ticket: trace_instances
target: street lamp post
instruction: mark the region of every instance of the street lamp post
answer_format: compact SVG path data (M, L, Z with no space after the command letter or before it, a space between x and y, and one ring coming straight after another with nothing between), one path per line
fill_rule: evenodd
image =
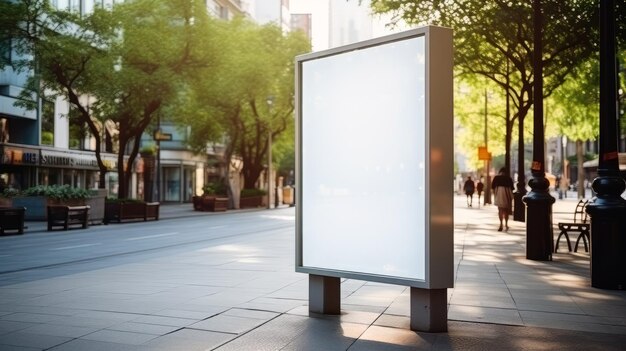
M486 175L484 188L485 192L484 197L484 205L490 204L492 203L491 196L491 187L490 164L490 156L485 161L485 167ZM488 123L488 110L487 112L488 104L488 93L485 88L485 106L484 125L485 123L484 130L484 139L485 147L488 147L488 131L487 127Z
M585 208L591 219L591 243L590 247L591 285L596 288L615 289L626 289L626 239L626 201L620 196L626 188L626 184L620 176L618 151L617 94L615 52L615 5L613 0L600 0L600 121L599 142L598 177L593 180L592 187L596 194L596 198Z
M266 101L268 108L269 119L268 124L268 139L267 143L268 155L268 169L267 179L268 185L268 201L267 208L270 209L272 208L272 196L273 192L272 183L272 140L271 119L271 115L273 103L273 96L269 96Z
M555 200L548 192L549 183L545 176L544 132L543 125L543 81L542 42L542 13L540 0L533 0L534 49L533 62L534 83L533 90L533 133L533 161L531 167L532 176L528 183L532 190L522 199L527 206L526 249L526 259L547 261L552 259L553 243L552 220L552 205Z

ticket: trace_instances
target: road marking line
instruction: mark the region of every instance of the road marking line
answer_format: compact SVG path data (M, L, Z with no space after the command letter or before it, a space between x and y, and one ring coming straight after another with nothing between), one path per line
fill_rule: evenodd
M167 233L151 235L136 237L129 238L125 239L125 241L129 241L140 240L144 239L161 237L175 235L180 233L178 232L174 232L170 233Z
M62 250L78 248L85 247L100 245L102 244L100 243L96 243L92 244L87 244L70 246L55 248L48 249L51 250Z

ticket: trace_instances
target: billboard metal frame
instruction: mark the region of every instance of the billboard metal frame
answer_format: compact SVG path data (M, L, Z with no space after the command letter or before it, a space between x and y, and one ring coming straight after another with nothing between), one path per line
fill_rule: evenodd
M427 26L387 36L327 50L298 56L295 63L296 153L296 271L319 276L347 278L408 286L421 289L444 289L453 287L454 246L453 241L453 189L452 185L453 167L453 65L452 29L432 26ZM309 61L418 37L425 37L426 68L425 107L425 141L427 166L426 171L426 189L425 228L414 228L425 231L425 280L357 272L303 266L303 202L307 200L303 193L302 152L302 126L303 122L302 105L302 64Z

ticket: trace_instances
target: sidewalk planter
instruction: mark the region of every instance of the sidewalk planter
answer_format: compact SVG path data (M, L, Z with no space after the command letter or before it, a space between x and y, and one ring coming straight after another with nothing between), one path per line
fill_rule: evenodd
M250 197L245 197L240 198L240 208L253 208L262 207L263 205L263 196L254 196Z
M244 189L241 191L240 202L240 208L255 208L264 206L264 200L267 193L266 191L259 189Z
M141 220L146 221L149 219L159 220L159 211L160 203L156 202L148 203L140 201L125 201L121 200L119 201L107 201L105 204L105 208L104 223L107 224L112 221L116 221L119 223L126 220Z
M96 224L100 224L104 221L105 211L106 190L102 190L98 189L97 195L93 195L89 198L85 200L85 205L90 206L89 217L89 223L92 225Z
M44 186L40 185L24 190L21 196L13 198L13 206L26 208L25 220L34 220L39 221L46 220L47 216L47 209L48 205L81 206L85 206L87 197L89 199L89 191L85 189L73 188L67 185L57 186L58 185L48 186Z
M0 197L0 207L12 207L13 205L13 199L11 198Z
M227 211L228 205L229 197L223 197L208 195L203 196L195 196L192 198L193 202L194 210L199 211L210 211L210 212Z
M25 220L42 221L47 220L47 207L50 205L84 206L87 199L55 199L44 196L25 196L13 198L13 206L18 207L26 207Z

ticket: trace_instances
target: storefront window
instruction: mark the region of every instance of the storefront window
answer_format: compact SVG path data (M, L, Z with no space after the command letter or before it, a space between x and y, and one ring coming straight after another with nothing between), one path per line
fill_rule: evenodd
M62 174L62 170L60 169L50 168L48 171L48 184L46 185L60 185L62 180L61 176Z
M73 186L72 182L73 178L73 175L74 171L72 170L65 170L65 172L63 172L63 185L66 185Z
M96 189L97 187L98 176L98 172L92 171L86 171L85 179L86 189Z
M184 170L184 181L185 185L184 190L184 201L187 202L191 202L192 198L195 194L195 179L196 175L195 168L187 168L187 166Z
M118 176L117 172L108 172L106 175L106 179L107 185L106 187L108 192L108 196L115 197L119 196L118 195L118 191L119 183Z
M179 167L163 167L163 184L165 188L164 191L164 201L180 201L181 172Z

